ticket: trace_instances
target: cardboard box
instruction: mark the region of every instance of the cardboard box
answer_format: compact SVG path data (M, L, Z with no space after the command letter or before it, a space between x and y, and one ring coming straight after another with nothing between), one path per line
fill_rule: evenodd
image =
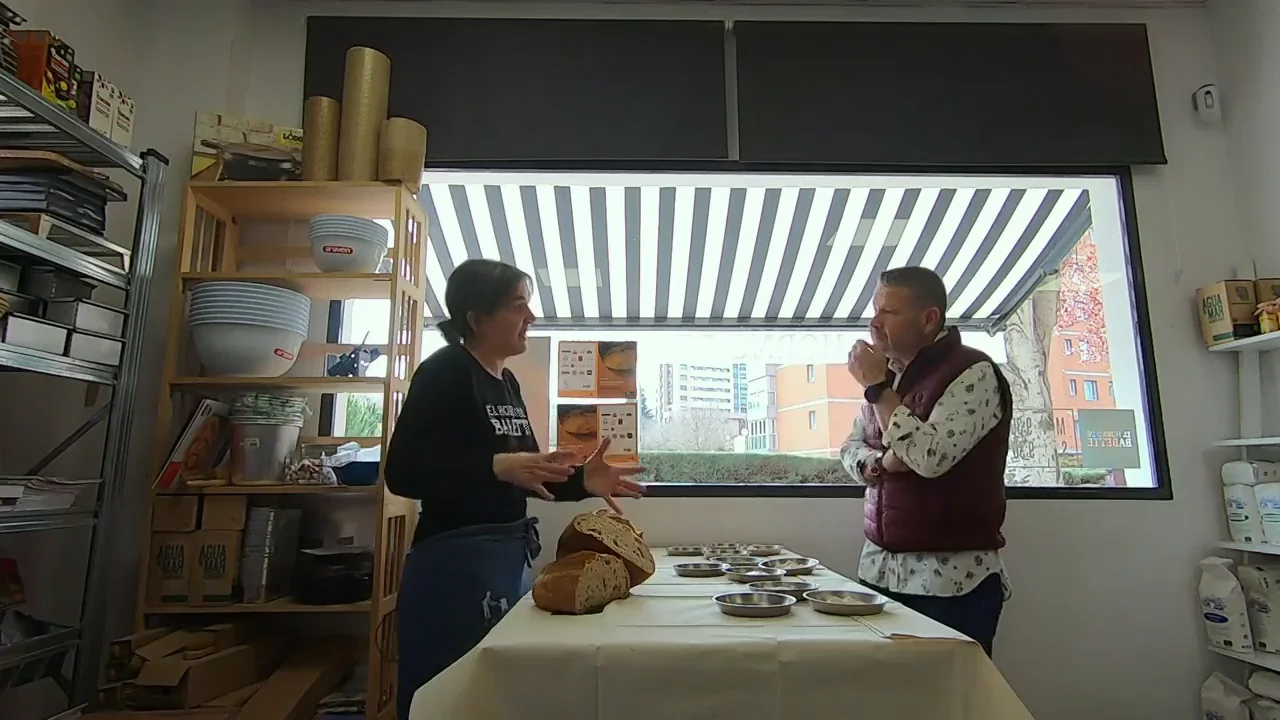
M188 653L175 653L146 663L134 683L136 690L135 700L140 706L152 709L174 709L193 708L266 678L277 665L278 651L274 642L262 641L257 643L237 645L221 651L192 658Z
M150 565L147 577L147 599L150 606L185 604L189 603L192 583L192 572L196 559L195 533L155 532L151 537Z
M1280 299L1280 278L1259 278L1254 281L1255 293L1256 300L1259 304Z
M191 576L190 597L191 604L224 604L236 602L238 598L236 587L238 583L242 537L242 531L219 530L200 530L193 534L196 560Z
M116 143L127 149L131 147L135 116L136 112L135 101L119 91L110 138Z
M77 110L78 83L80 71L75 62L75 51L49 30L10 30L11 36L18 59L18 78L24 83L53 103L75 114Z
M193 136L191 179L199 181L214 181L260 179L243 176L235 167L227 167L219 155L218 147L243 150L253 147L261 156L278 160L281 180L299 179L300 175L303 130L296 128L213 112L201 111L196 114Z
M1257 303L1254 280L1227 280L1197 289L1196 301L1203 339L1207 347L1237 339L1255 336L1260 332L1256 315Z
M200 505L200 497L195 495L158 495L153 499L152 510L152 531L169 533L192 532L198 528Z
M563 342L559 343L557 367L557 395L561 397L612 399L637 399L637 345L634 341L614 342Z
M247 521L247 515L248 497L241 495L226 495L222 496L206 496L201 499L201 504L199 526L201 530L238 531L243 530Z
M272 674L263 685L243 707L240 717L249 720L258 718L276 720L311 720L315 715L316 705L342 682L350 671L354 652L351 640L344 638L327 638L310 642L293 653L287 662Z
M141 648L157 641L172 632L167 628L157 628L139 632L113 641L109 644L107 661L104 668L104 680L108 683L118 683L132 679L137 676L145 662L138 652Z
M634 403L592 405L562 404L557 406L557 450L574 450L584 459L593 453L599 444L606 438L610 440L610 445L605 455L606 460L615 464L629 464L639 462L639 417L638 406Z
M82 71L78 84L77 107L77 116L92 129L109 138L111 137L120 96L117 88L99 73L91 71Z

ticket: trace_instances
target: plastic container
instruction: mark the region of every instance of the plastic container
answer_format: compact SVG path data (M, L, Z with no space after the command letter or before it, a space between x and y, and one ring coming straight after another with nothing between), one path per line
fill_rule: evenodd
M280 424L243 424L233 422L231 426L231 483L237 485L281 484L287 462L296 449L301 431L300 426Z

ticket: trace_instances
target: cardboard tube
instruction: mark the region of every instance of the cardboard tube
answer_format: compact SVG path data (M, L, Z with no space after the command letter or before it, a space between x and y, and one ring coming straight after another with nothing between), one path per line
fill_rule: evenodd
M314 96L306 99L304 107L302 166L302 180L331 181L338 179L338 155L340 124L340 106L337 100L322 96Z
M428 132L424 126L408 118L394 117L386 120L383 124L379 141L378 170L378 179L382 181L400 181L416 194L420 190L427 149Z
M341 121L338 155L338 180L369 181L376 180L378 165L378 145L381 126L387 114L391 66L389 58L376 50L365 47L353 47L347 50L341 111Z

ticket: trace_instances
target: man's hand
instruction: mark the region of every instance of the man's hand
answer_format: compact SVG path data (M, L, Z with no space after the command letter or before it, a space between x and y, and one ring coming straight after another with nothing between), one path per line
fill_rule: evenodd
M852 377L865 388L883 382L887 379L887 357L873 345L859 339L850 351L848 362L848 369Z
M910 469L891 449L882 456L882 464L886 472L894 473L909 472Z

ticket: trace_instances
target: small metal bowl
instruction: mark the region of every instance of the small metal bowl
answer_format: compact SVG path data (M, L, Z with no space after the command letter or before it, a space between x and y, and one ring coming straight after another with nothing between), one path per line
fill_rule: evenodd
M698 557L703 556L704 548L701 546L672 546L667 549L667 555L672 556Z
M736 544L713 544L701 546L703 555L709 558L714 556L729 555L742 555L746 554L743 546Z
M812 573L820 563L817 559L796 557L766 559L760 562L761 567L780 569L784 571L786 575L807 575Z
M737 617L754 618L768 618L784 616L790 613L792 606L796 604L796 599L788 595L763 592L732 592L715 596L714 600L723 614Z
M756 567L725 566L725 575L731 580L741 583L748 583L769 580L775 580L785 575L784 571L770 568Z
M724 574L724 566L718 563L702 562L689 562L676 564L673 569L678 576L698 578L717 577Z
M808 600L814 610L827 614L848 616L877 614L882 612L889 599L876 593L845 590L816 590L804 593L804 598Z
M753 556L762 557L769 557L778 555L782 553L783 549L782 545L768 544L752 544L745 547L747 553Z
M804 592L816 590L820 587L815 583L807 581L787 580L767 580L749 583L748 587L754 591L785 594L793 597L798 601L804 600Z
M713 562L731 565L744 565L757 566L761 563L759 559L748 555L734 554L726 554L722 555L714 555L707 558L708 562Z

